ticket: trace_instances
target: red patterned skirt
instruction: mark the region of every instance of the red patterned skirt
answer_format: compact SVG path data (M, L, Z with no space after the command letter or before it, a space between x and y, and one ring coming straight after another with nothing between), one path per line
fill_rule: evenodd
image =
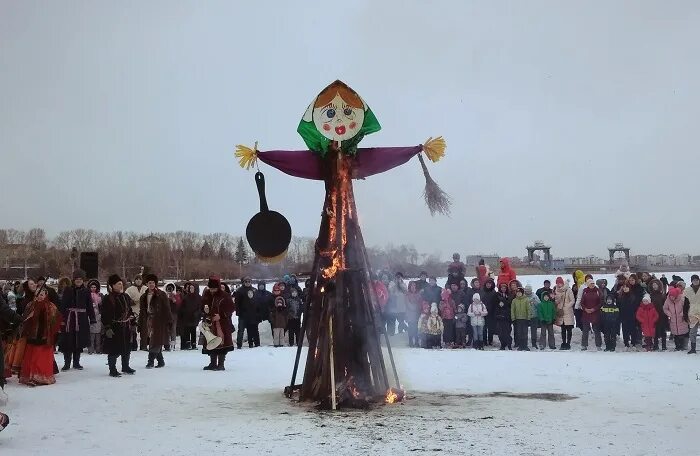
M35 345L27 344L24 352L24 356L19 377L19 382L31 386L55 384L54 369L54 350L53 346L47 345Z

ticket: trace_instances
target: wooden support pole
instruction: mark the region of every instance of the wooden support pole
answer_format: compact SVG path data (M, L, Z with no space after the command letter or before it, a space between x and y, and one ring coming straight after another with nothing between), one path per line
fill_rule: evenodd
M334 352L333 329L333 318L332 313L329 318L329 332L330 354L330 375L331 399L332 409L336 410L337 408L336 387L335 382L335 371Z

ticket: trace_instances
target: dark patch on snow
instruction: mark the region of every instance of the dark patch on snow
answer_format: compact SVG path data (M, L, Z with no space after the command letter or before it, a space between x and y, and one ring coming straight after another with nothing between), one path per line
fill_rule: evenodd
M427 405L438 406L450 405L449 401L455 399L490 398L501 398L520 399L537 400L553 402L562 402L577 399L577 396L559 393L518 393L497 391L497 392L473 394L459 394L437 393L417 393L409 398L414 398Z

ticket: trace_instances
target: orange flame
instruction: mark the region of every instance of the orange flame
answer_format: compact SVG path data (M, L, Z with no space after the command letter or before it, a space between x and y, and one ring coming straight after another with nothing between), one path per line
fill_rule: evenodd
M327 279L334 277L337 273L340 268L341 270L341 264L340 260L341 259L336 256L335 256L332 261L332 265L327 268L322 269L322 276Z
M405 396L405 392L403 389L389 388L385 397L385 403L392 404L403 401Z

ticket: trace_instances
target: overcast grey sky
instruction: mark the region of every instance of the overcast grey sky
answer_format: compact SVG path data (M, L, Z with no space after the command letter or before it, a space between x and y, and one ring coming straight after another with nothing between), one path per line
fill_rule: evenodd
M443 135L448 142L447 157L429 170L454 201L452 218L431 217L421 198L424 181L416 158L398 169L355 183L360 218L368 245L412 243L422 252L525 254L524 246L539 238L553 245L553 255L605 255L607 246L622 240L638 253L699 253L700 210L694 209L698 186L698 137L700 130L700 1L352 1L348 2L206 1L0 1L0 226L19 228L42 226L50 233L80 227L108 230L228 232L241 235L258 206L252 172L241 171L232 155L236 144L259 142L260 150L305 148L295 129L308 103L327 83L340 78L356 90L373 109L384 129L364 139L363 146L417 145L430 136ZM323 197L323 184L292 178L264 165L270 206L287 216L296 235L316 236Z

